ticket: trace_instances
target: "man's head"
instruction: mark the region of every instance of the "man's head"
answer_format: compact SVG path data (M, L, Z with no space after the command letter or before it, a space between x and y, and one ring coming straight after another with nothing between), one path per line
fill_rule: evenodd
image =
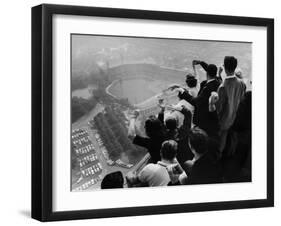
M232 56L225 56L224 61L224 66L226 74L233 74L237 66L238 62L236 58Z
M217 66L213 64L209 64L206 70L207 72L207 76L212 79L213 78L215 78L217 74Z
M124 181L123 176L121 172L122 171L117 171L106 175L103 179L101 183L101 189L105 189L118 188L123 188Z
M154 116L149 116L149 117L145 122L145 131L148 137L154 137L159 135L162 134L163 127L161 121L157 118Z
M208 148L207 144L208 140L208 136L206 132L198 127L195 127L191 129L189 133L189 144L192 152L197 154L202 155L206 152L207 152Z
M176 129L178 124L177 119L175 117L171 116L170 116L166 118L165 121L165 125L168 130L172 131Z
M165 160L172 161L174 160L177 154L177 149L178 145L176 141L172 140L167 140L162 143L162 146L160 152L161 158Z

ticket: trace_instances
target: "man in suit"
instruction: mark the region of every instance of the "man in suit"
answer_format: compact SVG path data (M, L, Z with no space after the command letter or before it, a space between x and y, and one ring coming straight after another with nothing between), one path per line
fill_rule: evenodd
M238 63L238 61L235 57L231 56L225 56L224 61L224 66L226 77L224 81L218 90L218 100L216 104L216 109L219 121L220 129L219 133L220 139L220 151L225 152L224 154L230 155L233 149L227 144L227 150L224 151L226 144L229 129L230 129L234 122L239 105L243 98L246 90L246 86L243 80L237 77L235 73L236 68Z
M192 153L194 154L194 158L190 161L185 162L182 167L186 173L187 177L182 176L182 182L180 183L187 184L202 184L217 183L222 182L221 171L221 167L219 162L213 161L212 153L209 147L208 140L209 140L208 136L206 132L197 127L195 127L190 130L189 137L189 145Z
M217 77L217 66L213 64L208 64L202 61L193 60L193 65L201 65L206 72L207 79L201 82L199 91L197 97L192 96L187 89L179 87L170 87L173 88L177 88L179 92L178 97L187 101L195 107L193 119L193 123L197 126L206 131L210 137L218 137L218 128L219 130L217 114L213 112L209 112L209 99L212 92L216 92L221 83L221 79Z

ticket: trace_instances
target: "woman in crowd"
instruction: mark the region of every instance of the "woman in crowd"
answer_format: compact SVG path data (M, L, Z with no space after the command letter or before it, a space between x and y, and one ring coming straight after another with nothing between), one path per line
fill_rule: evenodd
M201 63L201 61L199 61L193 60L192 64L193 72L188 72L186 76L186 80L185 81L186 87L182 86L183 85L175 84L171 85L168 89L172 90L181 91L182 89L188 91L188 92L192 97L196 98L200 89L200 85L198 79L198 75L196 71L195 65ZM206 64L206 63L202 61L202 65L205 66Z
M216 137L217 139L218 133L218 121L217 116L213 112L209 112L209 98L212 92L217 90L221 82L221 81L217 76L217 69L216 65L212 64L208 64L202 61L195 60L193 63L194 66L198 64L202 66L206 71L206 75L207 79L200 83L200 89L197 96L195 97L190 94L189 90L182 87L172 86L171 89L177 89L179 92L178 96L183 99L190 103L195 108L193 118L193 124L205 130L210 137Z

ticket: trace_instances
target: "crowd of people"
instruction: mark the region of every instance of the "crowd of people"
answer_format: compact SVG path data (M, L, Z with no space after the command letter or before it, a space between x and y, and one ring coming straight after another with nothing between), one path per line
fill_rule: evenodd
M138 112L136 111L130 122L128 134L134 144L146 148L150 156L149 162L138 172L132 172L124 176L120 171L105 176L100 188L122 188L125 183L127 187L150 186L162 186L238 182L251 181L251 91L244 81L242 71L237 69L238 61L234 56L225 56L222 66L218 68L215 64L208 64L204 61L192 60L193 72L186 75L186 86L176 84L170 86L169 90L178 93L178 103L168 107L162 100L158 102L160 108L158 117L153 115L148 117L145 122L145 136L137 126ZM206 71L206 80L199 83L196 66L200 66Z

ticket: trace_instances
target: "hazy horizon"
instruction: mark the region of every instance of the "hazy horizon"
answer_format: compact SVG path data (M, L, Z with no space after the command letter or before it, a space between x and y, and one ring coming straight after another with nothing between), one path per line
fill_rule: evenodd
M110 67L112 67L123 64L134 63L149 63L172 68L186 70L191 67L192 59L203 60L209 63L213 63L218 66L222 65L224 56L229 55L235 56L238 60L238 65L246 75L246 77L252 77L252 44L248 43L223 41L168 39L156 38L130 37L113 36L91 35L80 35L72 34L72 71L78 73L73 73L74 77L78 75L81 76L88 74L92 70L97 70L97 68L102 67L106 64Z

